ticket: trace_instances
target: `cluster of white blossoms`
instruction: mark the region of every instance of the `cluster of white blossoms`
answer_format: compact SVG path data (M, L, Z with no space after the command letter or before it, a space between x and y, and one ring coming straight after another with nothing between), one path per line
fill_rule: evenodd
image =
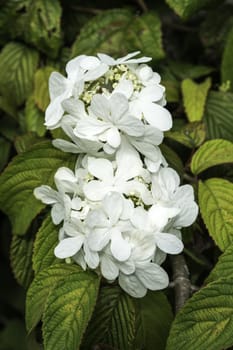
M66 66L67 77L55 72L50 75L49 86L51 101L46 111L45 124L48 129L62 128L67 137L53 141L53 145L63 151L78 154L75 170L64 167L59 168L54 176L56 190L46 185L34 189L34 195L44 203L51 206L51 215L54 225L60 225L59 242L55 249L56 258L73 260L84 269L89 268L102 275L107 281L112 282L118 279L120 287L133 297L143 297L148 290L158 290L168 287L168 275L161 266L167 254L179 254L183 248L180 229L193 223L197 215L198 209L194 199L193 188L189 185L180 186L180 180L177 172L169 167L158 146L163 141L163 131L169 130L172 125L171 115L165 107L165 89L160 83L160 76L145 63L152 60L148 57L134 58L139 52L135 52L116 60L106 54L97 54L98 57L82 55L70 60Z

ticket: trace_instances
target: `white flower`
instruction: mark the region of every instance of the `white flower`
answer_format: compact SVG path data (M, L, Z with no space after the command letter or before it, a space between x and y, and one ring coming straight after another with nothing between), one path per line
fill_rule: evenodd
M179 208L179 212L173 220L173 226L178 228L183 227L189 226L193 223L197 216L198 212L198 207L194 200L194 194L193 189L191 185L186 185L180 186L180 180L178 175L174 169L168 168L161 168L160 171L152 176L152 193L155 203L166 208L169 207Z
M179 213L179 209L175 208L166 208L154 205L147 211L140 207L135 209L131 220L134 226L142 232L146 232L152 234L154 238L154 244L161 250L166 253L172 254L176 254L180 253L183 249L183 245L182 241L173 234L164 232L164 229L170 219L174 217Z
M108 55L99 53L97 55L101 61L109 66L113 66L122 64L129 65L134 64L147 62L152 60L151 59L150 57L132 58L140 53L140 51L136 51L136 52L131 53L121 58L115 59Z
M116 192L111 192L105 196L102 202L102 207L89 213L86 219L86 223L90 228L90 233L88 237L88 244L90 248L94 251L100 251L111 241L110 245L110 249L112 254L114 258L120 261L124 261L128 259L131 252L131 248L128 242L122 237L122 233L129 230L133 228L130 223L129 219L133 210L133 204L131 201L127 200L120 194Z
M53 72L50 77L49 82L49 90L51 102L50 103L46 110L45 117L45 124L48 129L52 129L56 128L60 125L60 121L64 113L62 102L66 99L72 96L77 97L83 92L84 84L85 81L91 81L97 79L108 71L108 66L104 63L100 61L97 57L91 56L81 55L68 62L66 66L67 78L66 78L57 72Z
M122 132L131 136L141 136L144 132L144 126L142 122L129 114L129 106L127 98L123 94L114 93L108 100L105 96L96 94L93 98L89 110L90 115L78 120L75 128L74 129L74 134L81 138L85 138L89 140L101 141L106 142L108 146L114 149L119 148L121 141L121 132ZM108 154L108 149L105 150Z
M160 83L161 79L160 75L156 72L153 72L152 68L145 64L140 64L137 68L133 70L134 72L138 77L138 78L142 83L142 84L146 86L151 85L156 85Z
M87 198L92 201L101 201L108 192L113 191L138 197L146 204L150 204L152 199L149 191L144 183L134 178L142 175L144 171L139 155L132 147L123 140L120 148L116 155L116 160L117 170L114 169L114 164L107 159L99 158L99 159L88 157L88 172L96 178L96 179L85 184L83 188L84 193Z

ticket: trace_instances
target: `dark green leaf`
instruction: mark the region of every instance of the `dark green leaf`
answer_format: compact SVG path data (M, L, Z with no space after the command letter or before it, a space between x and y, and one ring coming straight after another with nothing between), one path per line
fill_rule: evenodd
M34 197L33 192L34 188L43 184L52 185L55 171L61 166L72 166L74 161L74 156L69 156L65 153L58 150L51 146L50 142L44 142L36 145L26 152L17 156L13 160L2 174L0 178L0 207L10 218L13 228L13 233L21 235L25 233L34 217L41 211L44 205Z
M125 39L126 31L133 18L131 11L124 9L115 9L113 10L108 10L104 11L89 21L83 26L81 31L74 43L72 47L72 57L82 54L92 55L100 52L108 54L115 55L118 57L122 54L126 54L125 43Z
M206 134L204 124L199 122L195 122L187 124L178 131L170 131L165 133L165 136L182 144L189 148L195 148L199 146L204 142Z
M199 193L198 195L201 214L205 224L208 229L209 233L216 243L221 250L223 251L232 243L233 239L233 222L232 218L233 214L233 204L232 200L233 196L233 184L227 180L214 178L203 182L199 181Z
M189 299L183 308L178 314L172 326L167 345L166 350L205 350L209 349L214 350L219 350L226 349L233 345L232 331L233 325L233 280L225 278L211 283L196 293L194 295L191 299Z
M132 299L118 287L113 287L109 286L101 289L94 314L86 332L83 344L83 349L90 349L95 345L102 344L109 345L114 348L124 350L135 349L133 346L137 331L136 326L136 310Z
M43 316L43 334L45 349L48 350L65 350L63 349L76 350L79 348L85 330L93 312L98 293L99 283L99 278L93 272L85 271L78 272L65 275L62 280L58 281L56 286L48 296Z
M33 268L36 274L45 269L55 264L59 264L62 260L55 257L54 253L54 249L58 242L58 227L54 225L51 219L50 215L48 215L43 222L36 236L34 247L33 260Z
M11 266L15 277L18 283L27 289L32 280L33 276L32 263L32 255L34 239L33 235L31 234L22 237L14 235L12 239L10 253L11 259Z
M37 107L43 111L43 113L46 109L50 101L49 93L48 88L48 84L49 78L51 74L55 69L51 67L47 66L38 70L35 74L35 84L34 97Z
M38 0L36 2L32 0L28 9L27 20L27 24L25 27L24 37L27 42L36 46L37 48L51 57L56 57L60 48L62 42L60 25L62 9L59 0Z
M11 42L6 45L3 49L0 55L0 92L5 99L11 100L13 104L17 105L21 105L29 95L32 91L34 76L35 71L38 64L38 52L24 45L19 43ZM12 95L12 90L14 92Z
M229 141L220 139L217 139L205 142L197 151L194 155L192 159L191 165L191 169L194 174L198 174L203 171L213 166L226 163L233 163L233 143Z
M206 103L206 107L204 117L204 121L206 125L208 138L212 139L217 138L221 138L233 141L233 132L232 134L233 126L233 112L232 114L233 106L233 93L227 93L221 92L211 91L208 96Z
M0 171L4 168L8 161L9 155L10 155L11 143L7 140L3 139L5 138L0 137Z
M25 112L25 127L27 132L34 132L39 136L44 136L46 132L46 129L44 125L44 113L36 106L36 102L34 96L30 96L27 101L26 103Z
M232 63L233 49L233 26L230 32L229 32L223 54L221 68L221 74L222 82L224 83L228 81L230 82L230 90L233 91L233 67Z
M185 19L186 19L196 12L196 11L205 6L211 2L211 0L166 0L166 1L171 8L181 17Z

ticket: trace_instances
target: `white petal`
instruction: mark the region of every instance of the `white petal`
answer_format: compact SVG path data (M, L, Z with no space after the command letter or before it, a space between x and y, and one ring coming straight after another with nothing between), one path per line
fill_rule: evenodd
M102 274L107 280L111 281L115 280L118 276L119 272L119 269L115 262L111 259L110 258L108 255L104 254L101 259L100 268L101 266L101 272Z
M63 94L69 85L69 83L68 81L64 76L57 72L52 72L49 78L49 92L51 100L53 100L57 97Z
M139 229L142 230L146 229L148 222L148 216L147 211L143 210L145 209L141 207L138 207L134 209L133 214L131 218L131 220L134 226Z
M112 163L108 160L103 158L96 159L96 158L89 157L88 160L88 170L93 176L106 182L107 183L112 183L113 179L113 167Z
M99 66L94 69L87 71L84 76L85 81L90 81L98 79L100 77L105 74L108 70L108 66L106 64L102 63Z
M124 116L119 120L118 124L118 128L125 132L127 134L131 136L136 136L134 137L142 136L144 133L145 127L143 123L138 119L132 116Z
M138 153L127 141L122 138L121 146L116 155L116 159L118 167L116 173L117 182L118 181L127 180L139 175L142 169L142 162Z
M35 188L33 193L35 197L43 202L43 203L48 204L53 204L57 203L58 199L58 192L54 190L49 186L45 185L42 185L42 186Z
M87 117L78 121L76 126L74 129L74 134L78 137L80 137L92 138L92 136L98 135L102 133L108 129L110 125L108 123L95 119L91 117Z
M86 56L81 59L79 64L81 65L79 66L85 70L91 70L97 68L100 64L100 60L94 56Z
M180 183L180 179L178 174L174 169L170 168L161 168L161 170L159 173L159 182L166 188L169 193L175 193ZM183 195L183 193L181 196L182 199Z
M168 285L169 281L167 273L158 265L153 263L146 263L148 264L143 264L139 267L138 265L135 273L138 278L145 287L151 290L160 290L166 288Z
M104 198L102 203L105 211L110 220L110 224L113 225L115 225L119 219L122 213L123 209L123 201L124 201L123 197L120 193L114 192L109 192Z
M145 296L147 292L147 290L144 286L135 275L136 274L129 275L125 275L122 273L120 273L119 278L119 284L123 290L133 297L140 298Z
M80 235L76 237L67 238L59 242L59 244L55 247L54 252L54 253L57 258L64 259L70 257L71 257L77 253L80 249L83 243L83 237L84 236Z
M112 190L113 190L112 186L108 186L104 183L99 181L93 180L83 186L83 191L88 200L93 201L98 201L102 200L107 193Z
M168 219L169 219L176 216L180 211L180 209L179 208L169 207L164 207L160 205L153 205L148 211L148 217L152 226L156 230L160 230L168 223Z
M87 245L88 244L84 244L84 257L87 264L90 268L94 269L98 267L99 263L99 256L97 252L91 251Z
M122 79L121 79L119 83L113 91L112 94L118 93L122 94L128 99L130 98L133 92L133 85L132 81L128 80L124 78Z
M53 146L63 151L64 152L77 154L75 153L83 153L83 150L79 150L81 149L76 145L71 142L61 139L56 139L52 141Z
M162 88L158 85L154 85L152 86L148 86L142 89L140 93L140 98L143 102L147 103L159 101L163 96L163 92L164 92Z
M111 116L111 120L116 126L120 120L121 116L122 116L127 112L129 108L129 104L127 99L124 95L119 93L116 93L112 95L109 101L110 107Z
M143 113L145 118L149 124L157 128L162 131L166 131L172 128L172 118L170 112L166 109L155 103L148 103L143 105Z
M59 203L55 203L57 204L54 204L51 210L51 217L54 224L57 225L61 223L64 219L65 215L65 211L64 206Z
M131 247L129 243L125 240L123 238L120 231L116 228L115 228L111 230L111 243L110 248L113 255L116 259L120 261L124 261L128 259L130 255L131 251Z
M64 167L60 167L56 172L54 178L56 185L59 190L60 191L64 192L68 192L73 193L75 189L75 185L77 185L77 181L78 181L73 172L71 169Z
M182 241L175 236L175 235L167 233L156 233L155 236L156 243L159 248L166 253L171 254L178 254L182 251L184 246L183 245Z
M76 116L78 120L79 119L85 117L86 117L87 113L85 112L85 108L84 103L80 100L75 99L72 97L63 101L62 104L63 109L69 114L73 115L71 116Z
M115 64L115 60L110 56L105 54L99 53L97 55L102 62L108 65L113 65Z
M109 121L109 118L110 108L108 99L104 96L99 94L97 94L93 96L89 110L98 118L100 118L106 121Z
M106 139L109 145L114 148L118 148L121 142L121 137L119 132L117 128L115 127L111 127L111 128L107 130L106 135Z
M95 229L88 235L88 244L91 250L96 251L101 251L109 242L110 238L110 234L109 229L105 228L101 228Z
M57 97L52 101L51 101L45 112L45 127L46 125L48 129L54 129L54 128L58 127L60 121L63 115L64 111L62 107L61 102L68 96L64 96L62 95Z
M82 75L83 77L83 71L84 71L80 66L80 61L87 55L81 55L79 56L78 56L69 61L66 66L66 71L68 75L68 78L74 82L76 81L78 74L79 76L80 80Z

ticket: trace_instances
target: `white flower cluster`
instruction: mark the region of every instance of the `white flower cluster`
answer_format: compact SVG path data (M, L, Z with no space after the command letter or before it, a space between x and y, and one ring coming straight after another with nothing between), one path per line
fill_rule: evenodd
M160 265L168 254L177 254L183 250L180 229L192 224L197 215L198 209L194 199L193 188L189 185L180 186L179 175L168 166L158 146L162 141L164 132L172 127L172 118L165 106L164 88L160 83L160 76L145 64L150 58L134 58L139 52L135 52L115 60L106 54L98 54L98 57L82 55L71 60L66 66L67 78L56 72L52 73L49 83L51 101L46 111L46 125L48 129L62 128L67 138L53 140L53 145L63 151L79 154L74 172L66 167L59 168L55 175L56 190L44 185L34 189L35 196L43 202L51 206L51 216L55 225L62 224L59 233L59 243L55 249L55 256L62 259L70 258L84 268L94 269L110 282L117 280L122 288L133 297L143 297L148 289L155 290L166 288L168 284L168 275Z

